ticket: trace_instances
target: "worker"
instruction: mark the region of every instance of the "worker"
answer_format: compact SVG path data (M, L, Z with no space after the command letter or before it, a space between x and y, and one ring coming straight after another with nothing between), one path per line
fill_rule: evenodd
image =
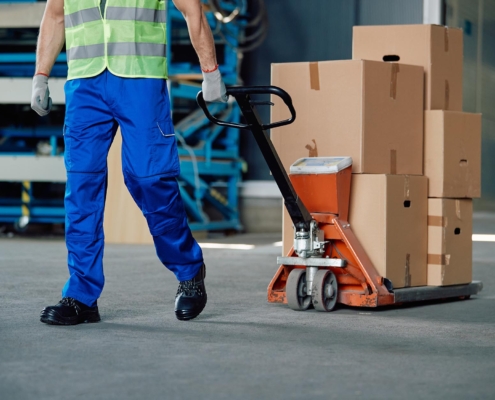
M40 116L48 115L52 105L48 85L50 72L65 42L68 62L68 77L65 85L66 111L64 124L65 162L67 177L65 197L66 222L65 227L69 278L62 291L62 299L57 305L45 307L41 313L41 322L56 325L70 325L100 321L97 303L104 285L104 278L102 261L104 248L103 218L107 183L107 155L119 125L122 136L122 166L125 184L146 218L159 260L178 278L179 285L175 301L175 315L180 320L189 320L198 316L206 306L205 269L201 248L192 236L178 187L179 161L167 87L166 30L166 0L48 0L41 24L37 48L36 69L33 81L31 106ZM226 89L217 65L213 36L202 8L201 0L173 0L185 18L192 44L197 54L203 73L202 87L204 99L211 102L227 102Z

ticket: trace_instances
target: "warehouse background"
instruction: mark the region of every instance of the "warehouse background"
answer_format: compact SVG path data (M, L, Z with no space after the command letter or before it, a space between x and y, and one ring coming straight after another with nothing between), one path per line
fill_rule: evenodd
M352 54L352 27L356 25L375 25L437 23L462 28L464 32L464 74L463 79L464 111L483 113L482 152L482 198L474 200L475 211L495 210L495 181L492 176L495 169L495 112L492 106L495 102L495 56L492 50L495 45L495 0L308 0L304 2L297 0L224 0L228 4L247 4L249 13L256 14L260 7L265 8L268 24L251 28L251 34L262 32L263 41L259 47L243 53L240 59L240 81L237 72L236 57L231 49L226 51L230 73L225 75L228 85L237 82L249 85L269 85L272 63L350 59ZM205 178L199 187L194 171L197 166L189 160L190 148L180 147L184 174L191 176L184 185L183 196L187 197L193 230L229 230L254 232L280 232L282 216L282 200L265 162L249 132L242 132L238 144L237 133L230 132L227 137L230 148L216 156L222 162L228 157L233 167L216 181ZM8 125L33 126L40 132L44 129L58 129L60 134L54 143L41 143L35 151L40 154L52 153L58 155L63 151L61 128L63 121L63 78L50 78L50 88L55 106L48 120L39 118L29 109L30 79L28 74L18 79L1 76L0 111L0 153L7 137L2 135L2 129L11 129ZM19 52L32 52L21 56L34 59L34 45L43 7L33 7L20 18L10 18L0 10L0 61L5 63L4 52L14 59L21 59ZM3 176L13 181L16 170L0 167L0 200L7 196L7 202L19 202L21 195L29 197L30 191L47 198L46 221L63 222L63 184L28 183L17 179L16 183L4 184ZM171 89L172 96L179 101L174 115L186 115L195 107L194 96L198 87L176 84ZM184 26L179 27L172 32L178 46L190 48ZM44 3L25 0L0 0L0 8L13 4L28 3L39 6ZM10 28L24 28L24 17L32 25L19 36L11 36ZM201 144L204 137L202 132L197 137L185 138L191 147ZM184 60L169 56L173 72L184 72L175 68ZM113 205L116 221L127 205ZM17 142L31 146L34 139L26 136ZM269 108L259 108L264 120L269 120ZM187 134L189 130L179 124L175 126L180 134ZM55 65L59 72L66 66L63 59ZM201 210L206 201L216 202L216 209L209 204ZM206 213L210 213L210 219L200 220ZM149 238L146 227L142 228L143 235ZM205 154L198 150L195 155L202 158ZM112 224L117 231L122 231L120 225ZM130 198L128 204L137 211ZM0 231L5 222L0 220ZM108 199L121 199L111 195ZM144 222L139 212L137 218ZM120 179L120 171L115 176Z
M495 210L495 181L493 177L495 169L495 108L495 54L493 50L495 43L495 0L454 0L438 1L416 0L311 0L304 2L296 0L266 1L267 12L270 19L269 33L264 43L257 49L247 55L243 68L243 77L248 85L265 85L270 83L270 63L350 59L352 51L352 26L357 25L418 24L425 22L432 23L443 23L449 26L464 28L464 72L463 103L464 111L483 113L482 154L482 199L474 199L475 210ZM254 141L246 132L242 137L241 154L248 162L250 168L245 178L249 180L270 180L270 174ZM262 110L263 116L269 118L269 110ZM438 15L441 21L435 20Z
M111 168L108 184L122 186L108 189L105 235L105 291L98 301L103 322L69 328L41 325L38 311L60 299L60 290L67 278L67 255L62 224L54 225L54 207L41 208L57 235L49 235L29 229L20 236L0 219L0 343L0 399L8 399L168 399L370 399L494 399L495 337L495 212L479 212L495 208L494 157L495 153L494 94L495 0L217 0L225 4L265 5L269 23L262 46L244 54L241 75L246 84L270 85L270 63L351 59L353 25L443 23L464 29L464 111L483 113L483 198L475 200L477 211L471 220L471 199L427 199L426 176L357 174L351 205L364 217L352 222L352 232L366 234L354 251L341 254L331 226L323 228L333 243L326 249L337 258L321 262L341 265L363 249L381 271L372 271L353 285L353 276L364 259L339 272L338 285L321 290L333 300L367 298L376 289L421 284L412 277L433 271L429 286L394 290L393 301L426 299L433 294L463 293L462 298L374 308L340 306L330 314L310 310L296 313L286 305L267 303L267 296L304 294L304 285L289 286L278 273L281 251L282 198L248 130L218 137L222 148L209 136L211 128L197 130L202 118L176 123L176 128L191 147L180 146L191 209L200 201L192 196L216 196L220 210L228 190L234 188L247 234L226 235L224 231L195 230L207 265L208 306L197 321L178 322L173 312L177 281L157 258L153 245L110 243L124 231L134 240L138 236L152 242L143 218L122 183L118 135L108 161ZM4 168L8 153L27 154L24 172L44 174L32 161L55 159L54 169L33 184L35 196L42 190L57 199L62 223L64 179L62 127L64 113L63 76L49 78L55 107L48 120L40 118L29 107L35 42L44 2L28 0L0 0L0 218L4 209L29 196L31 183L19 181L23 168ZM285 149L293 149L287 136L309 135L298 126L320 118L306 118L300 99L310 91L308 81L293 82L287 73L279 86L289 88L299 108L299 121L274 133L285 138ZM201 84L198 75L195 84L171 79L171 92L177 102L177 118L197 108L194 98ZM181 15L176 14L175 45L188 50L168 54L173 73L189 69L180 63L192 55ZM211 164L220 173L215 180L193 173L192 153L201 161L209 155L200 146L208 140L216 157ZM413 86L401 99L414 100L419 115L421 108L421 67L409 67L417 70ZM225 79L237 82L237 56L230 50L228 60L219 52ZM378 91L390 98L388 73ZM412 153L420 170L422 153L419 143ZM237 224L235 213L226 213L228 218L212 222ZM385 184L393 179L404 183L385 193ZM470 285L451 286L451 267L457 282L475 281ZM5 12L9 4L22 11L14 18ZM350 118L334 126L346 126L348 136L359 131L346 125ZM466 287L480 289L475 296L465 296ZM46 141L46 130L57 134L55 141ZM328 200L329 196L320 189L314 198ZM18 76L1 75L11 59L10 73ZM236 170L243 161L247 159L248 171ZM327 81L346 82L336 80L334 72L326 74ZM269 107L260 108L265 119L269 119ZM319 109L324 116L329 108L320 102ZM388 290L382 290L382 299L392 299ZM396 66L380 64L378 68L394 70ZM444 128L429 136L446 136ZM285 243L291 245L293 235L285 235ZM9 140L7 132L23 135ZM7 198L14 184L15 197ZM209 224L193 221L201 229ZM390 110L383 120L390 122Z

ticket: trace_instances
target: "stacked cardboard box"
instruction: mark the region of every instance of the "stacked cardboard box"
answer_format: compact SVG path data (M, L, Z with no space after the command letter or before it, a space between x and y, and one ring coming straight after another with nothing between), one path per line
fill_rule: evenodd
M424 83L425 105L425 110L445 110L462 111L462 73L463 41L462 30L435 25L397 25L395 26L354 26L353 31L353 59L365 59L383 61L397 61L402 63L423 66L425 75Z
M439 138L454 134L438 129L440 118L446 128L452 124L469 132L478 117L462 113L462 31L428 25L416 26L354 27L353 60L278 64L272 64L272 84L283 88L292 96L297 115L295 123L272 131L272 140L286 171L297 158L312 156L351 156L353 160L353 177L349 221L353 230L379 273L391 280L395 288L439 283L427 267L427 260L432 261L428 247L428 196L433 198L432 186L444 189L438 197L474 197L479 186L479 164L476 170L476 145L465 147L466 135L458 132L458 146L452 151L450 139L446 142ZM293 232L290 218L284 209L283 250L286 254L292 246ZM286 119L289 113L275 97L276 106L272 110L272 121ZM439 175L428 188L428 177L423 171L430 173L432 167ZM463 195L456 191L444 196L446 190L458 189L458 180L464 181ZM457 169L462 175L457 174L448 162L459 155ZM434 133L423 139L425 117L427 129L433 129ZM425 110L442 108L455 111L432 111L425 114ZM470 224L466 224L461 230L467 237ZM447 272L449 278L442 284L453 284ZM465 121L461 124L454 122L455 118ZM447 204L442 210L450 209ZM435 144L429 145L432 138Z
M427 284L437 286L469 283L472 278L472 199L481 196L481 114L462 113L463 30L434 25L402 25L400 26L382 26L354 27L353 36L353 59L387 60L394 59L410 64L423 66L425 73L424 156L424 174L428 179L428 235Z

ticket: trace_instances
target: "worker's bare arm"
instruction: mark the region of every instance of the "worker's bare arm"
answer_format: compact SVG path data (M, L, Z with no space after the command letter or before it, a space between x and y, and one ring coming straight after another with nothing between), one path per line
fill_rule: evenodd
M183 15L186 21L192 44L199 58L201 66L203 70L211 70L215 68L217 64L213 36L205 15L203 11L201 1L199 0L172 0L177 8Z
M48 0L46 6L42 21L41 22L37 48L36 63L36 73L41 73L49 75L57 57L63 47L65 41L64 18L64 0Z

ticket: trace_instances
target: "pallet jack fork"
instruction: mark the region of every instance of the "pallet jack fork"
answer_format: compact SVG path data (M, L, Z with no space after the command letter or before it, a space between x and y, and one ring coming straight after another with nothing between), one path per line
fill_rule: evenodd
M482 282L476 281L462 285L442 287L409 287L394 290L391 282L378 273L352 230L348 220L350 196L352 161L349 157L309 158L297 160L291 167L290 179L286 172L271 141L266 134L267 130L290 124L295 120L296 114L290 95L280 88L272 86L246 87L236 86L227 88L227 94L236 100L248 124L233 123L219 120L210 114L200 91L197 97L198 103L209 120L218 125L251 130L262 153L283 196L285 205L294 225L294 245L286 257L278 257L279 268L268 286L268 302L287 303L293 310L306 310L312 305L317 311L332 311L338 303L360 307L374 307L411 302L453 298L468 298L482 290ZM278 97L283 100L291 114L290 119L263 125L255 107L261 105L275 105L270 102L253 100L250 96L267 94Z

